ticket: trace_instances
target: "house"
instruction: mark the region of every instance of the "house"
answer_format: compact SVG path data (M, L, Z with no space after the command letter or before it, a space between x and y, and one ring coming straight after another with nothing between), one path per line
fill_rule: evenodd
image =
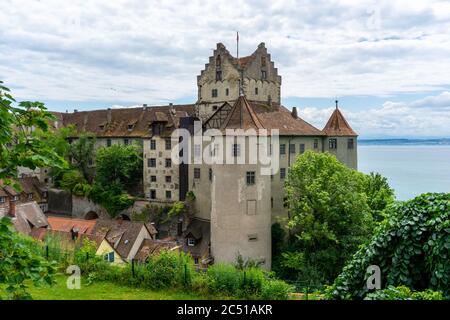
M97 254L105 256L105 259L111 262L119 263L128 262L132 260L138 252L141 247L145 239L155 239L157 233L152 224L120 220L95 220L96 222L93 232L96 236L101 236L103 239L97 251Z
M12 222L18 232L31 236L36 232L40 232L46 230L49 225L48 221L46 217L43 213L40 207L34 202L30 202L15 204L13 204L11 212L12 218Z
M189 224L184 232L180 238L181 245L183 251L188 253L192 256L194 260L194 264L201 268L205 268L213 262L210 249L211 241L211 237L210 230L211 232L210 221L204 220L198 218L194 218Z
M67 233L72 235L72 239L76 239L84 235L92 235L95 226L98 220L86 220L69 218L56 216L48 216L49 229L54 231Z
M136 260L142 262L146 262L149 257L154 255L158 255L161 251L166 250L170 251L177 250L177 251L181 249L181 247L177 241L169 239L168 240L150 239L145 239L142 243L137 253L134 258Z

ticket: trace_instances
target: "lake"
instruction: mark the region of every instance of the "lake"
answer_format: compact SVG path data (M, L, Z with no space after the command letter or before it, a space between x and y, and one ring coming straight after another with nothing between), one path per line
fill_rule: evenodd
M407 146L358 145L358 170L365 173L373 172L378 172L387 178L391 187L395 189L397 200L406 200L426 192L450 192L450 146L419 146L421 145Z

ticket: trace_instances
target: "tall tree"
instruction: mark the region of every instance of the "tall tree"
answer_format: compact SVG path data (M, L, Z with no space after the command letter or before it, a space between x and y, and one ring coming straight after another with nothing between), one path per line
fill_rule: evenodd
M92 166L95 160L95 135L88 133L81 133L76 141L73 142L70 146L69 152L68 154L71 161L72 166L79 170L80 172L87 181L92 181L93 177L93 171Z
M350 169L340 162L331 154L308 151L298 158L290 170L285 186L288 208L290 215L288 226L290 230L290 249L283 254L283 266L289 270L296 271L300 281L312 281L318 284L329 283L337 276L346 260L357 250L358 246L368 239L373 225L372 218L364 189L365 175Z
M143 164L142 154L139 147L132 145L123 145L117 144L110 147L98 149L96 157L96 182L103 186L105 188L114 184L123 190L133 190L140 182L142 178Z
M0 178L3 184L13 184L15 188L20 189L20 185L13 182L17 175L20 166L32 169L39 167L56 167L63 168L67 166L63 158L59 155L42 139L38 136L37 131L47 132L49 128L49 121L55 120L52 114L48 112L42 103L25 101L18 104L11 94L9 89L0 80ZM38 252L39 248L32 240L23 238L14 231L8 218L0 218L0 284L6 284L7 298L31 298L26 290L25 280L32 280L35 284L50 283L55 270L53 266L43 259Z

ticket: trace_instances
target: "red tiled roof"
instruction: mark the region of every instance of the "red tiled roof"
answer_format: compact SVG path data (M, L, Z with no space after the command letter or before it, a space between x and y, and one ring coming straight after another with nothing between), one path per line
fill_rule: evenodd
M51 229L57 231L70 232L75 226L79 231L77 232L81 235L82 234L91 234L98 220L87 220L67 218L61 217L50 216L47 218L50 228Z
M328 136L357 136L357 135L350 126L338 108L336 108L325 126L323 130Z

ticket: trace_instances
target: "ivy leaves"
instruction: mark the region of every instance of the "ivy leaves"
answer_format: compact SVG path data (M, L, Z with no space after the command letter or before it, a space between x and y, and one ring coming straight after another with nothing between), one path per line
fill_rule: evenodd
M450 256L450 193L445 193L436 194L425 194L406 202L399 202L389 207L386 213L387 217L376 230L370 242L364 246L354 255L352 260L344 267L343 271L328 290L327 294L331 298L364 298L369 292L364 283L368 276L365 271L369 265L375 264L380 266L382 275L382 285L387 286L405 285L412 289L419 290L430 289L443 292L445 296L449 296L450 276L450 264L448 263Z

